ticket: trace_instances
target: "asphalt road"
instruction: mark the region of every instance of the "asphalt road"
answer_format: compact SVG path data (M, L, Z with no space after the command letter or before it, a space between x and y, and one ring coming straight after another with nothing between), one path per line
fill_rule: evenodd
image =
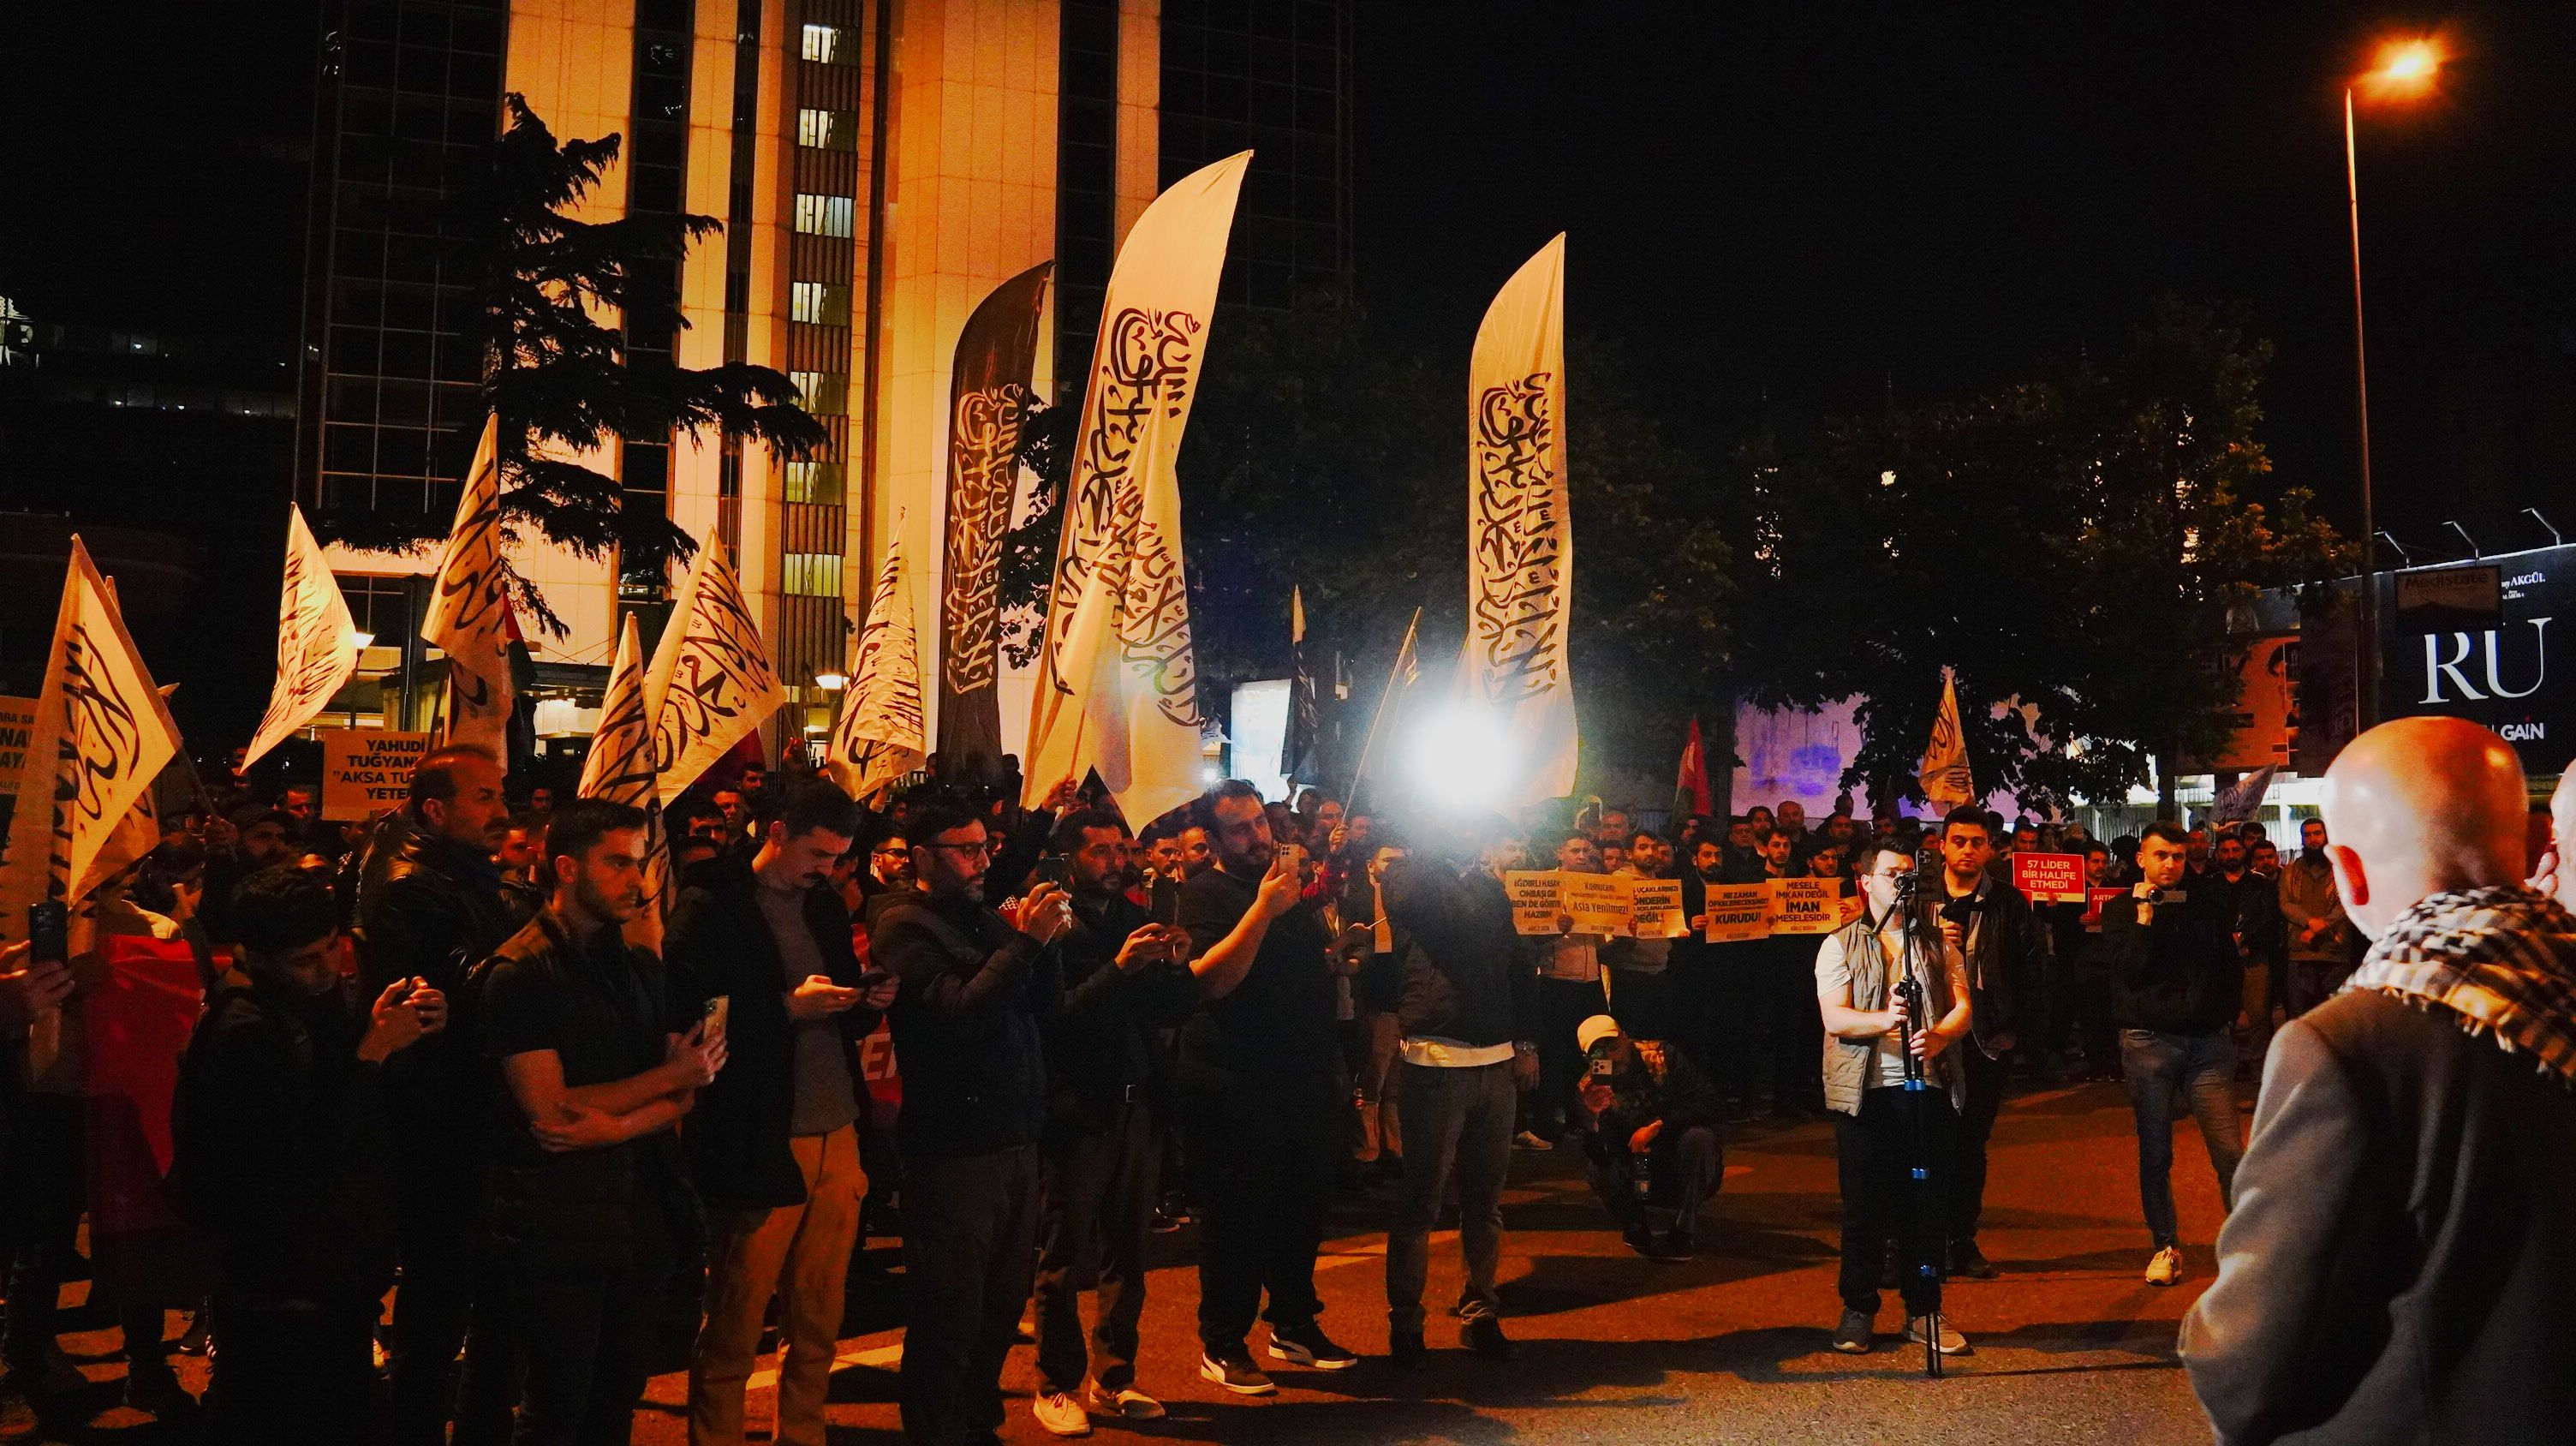
M2177 1136L2175 1184L2190 1270L2177 1289L2143 1284L2149 1240L2139 1221L2130 1112L2115 1084L2018 1093L2007 1105L1996 1135L1984 1243L2002 1279L1952 1284L1948 1308L1976 1349L1939 1382L1921 1377L1921 1353L1884 1333L1903 1327L1893 1296L1881 1313L1880 1349L1862 1358L1830 1351L1837 1214L1831 1130L1821 1122L1743 1125L1728 1142L1726 1185L1703 1221L1699 1259L1663 1265L1634 1257L1607 1226L1567 1152L1515 1155L1501 1291L1520 1360L1491 1364L1457 1350L1453 1325L1434 1315L1430 1366L1408 1375L1375 1358L1333 1375L1278 1365L1279 1395L1257 1401L1228 1396L1196 1377L1194 1227L1157 1239L1138 1385L1171 1407L1163 1422L1102 1425L1096 1436L1266 1446L1270 1443L1885 1442L2205 1442L2209 1437L2172 1350L2177 1320L2209 1276L2220 1205L2205 1154L2187 1122ZM891 1278L853 1297L830 1407L834 1443L899 1440L894 1368L901 1355ZM1383 1190L1340 1207L1318 1276L1328 1332L1366 1357L1384 1353ZM42 1434L14 1404L0 1420L0 1440L160 1441L146 1417L117 1408L65 1437ZM634 1438L653 1446L685 1441L682 1377L656 1378ZM1008 1442L1051 1441L1030 1417L1031 1351L1020 1348L1005 1373ZM66 1338L109 1402L119 1373L111 1331ZM1454 1231L1441 1234L1426 1302L1454 1300L1459 1270ZM754 1440L763 1440L773 1392L754 1390ZM183 1359L182 1380L201 1390L202 1363ZM893 1265L888 1241L871 1258Z

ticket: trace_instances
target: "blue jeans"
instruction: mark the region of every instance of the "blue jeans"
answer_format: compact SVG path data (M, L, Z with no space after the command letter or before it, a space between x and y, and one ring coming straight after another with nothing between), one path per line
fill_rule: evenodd
M2233 1092L2236 1050L2232 1033L2224 1028L2212 1034L2176 1034L2125 1028L2120 1035L2123 1068L2137 1129L2140 1187L2146 1222L2159 1249L2179 1243L2170 1179L2173 1156L2174 1097L2178 1088L2197 1122L2218 1180L2223 1202L2232 1206L2232 1182L2245 1146Z

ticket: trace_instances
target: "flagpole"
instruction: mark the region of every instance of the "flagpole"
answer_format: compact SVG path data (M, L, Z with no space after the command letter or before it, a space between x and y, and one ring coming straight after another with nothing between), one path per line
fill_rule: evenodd
M1388 683L1373 714L1371 727L1363 745L1363 751L1355 769L1348 806L1356 806L1369 762L1377 742L1388 704L1392 699L1397 681L1407 656L1412 653L1422 609L1417 605L1389 673Z

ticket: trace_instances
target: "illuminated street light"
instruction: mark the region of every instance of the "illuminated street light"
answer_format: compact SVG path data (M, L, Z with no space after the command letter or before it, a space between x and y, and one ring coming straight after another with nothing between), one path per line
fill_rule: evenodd
M837 672L825 672L814 675L815 685L826 691L835 692L843 690L847 685L848 680L845 674Z
M2418 92L2428 88L2442 62L2443 55L2438 42L2430 38L2388 41L2380 49L2375 67L2360 79L2375 95Z
M2357 155L2354 120L2354 85L2366 88L2373 99L2394 99L2427 93L2444 57L2438 41L2429 37L2387 41L2378 51L2376 67L2344 88L2347 186L2355 315L2356 382L2362 546L2361 628L2362 648L2361 724L2365 729L2379 722L2380 661L2376 633L2374 497L2372 489L2365 337L2357 185Z

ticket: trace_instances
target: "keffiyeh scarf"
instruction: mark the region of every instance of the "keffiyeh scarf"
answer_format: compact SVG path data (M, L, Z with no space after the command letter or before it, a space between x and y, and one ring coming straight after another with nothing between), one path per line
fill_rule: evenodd
M2417 1004L2438 1006L2451 1012L2471 1035L2491 1035L2502 1050L2531 1054L2538 1068L2576 1086L2576 917L2547 897L2519 885L2432 894L2405 911L2373 945L2343 988L2375 990Z

